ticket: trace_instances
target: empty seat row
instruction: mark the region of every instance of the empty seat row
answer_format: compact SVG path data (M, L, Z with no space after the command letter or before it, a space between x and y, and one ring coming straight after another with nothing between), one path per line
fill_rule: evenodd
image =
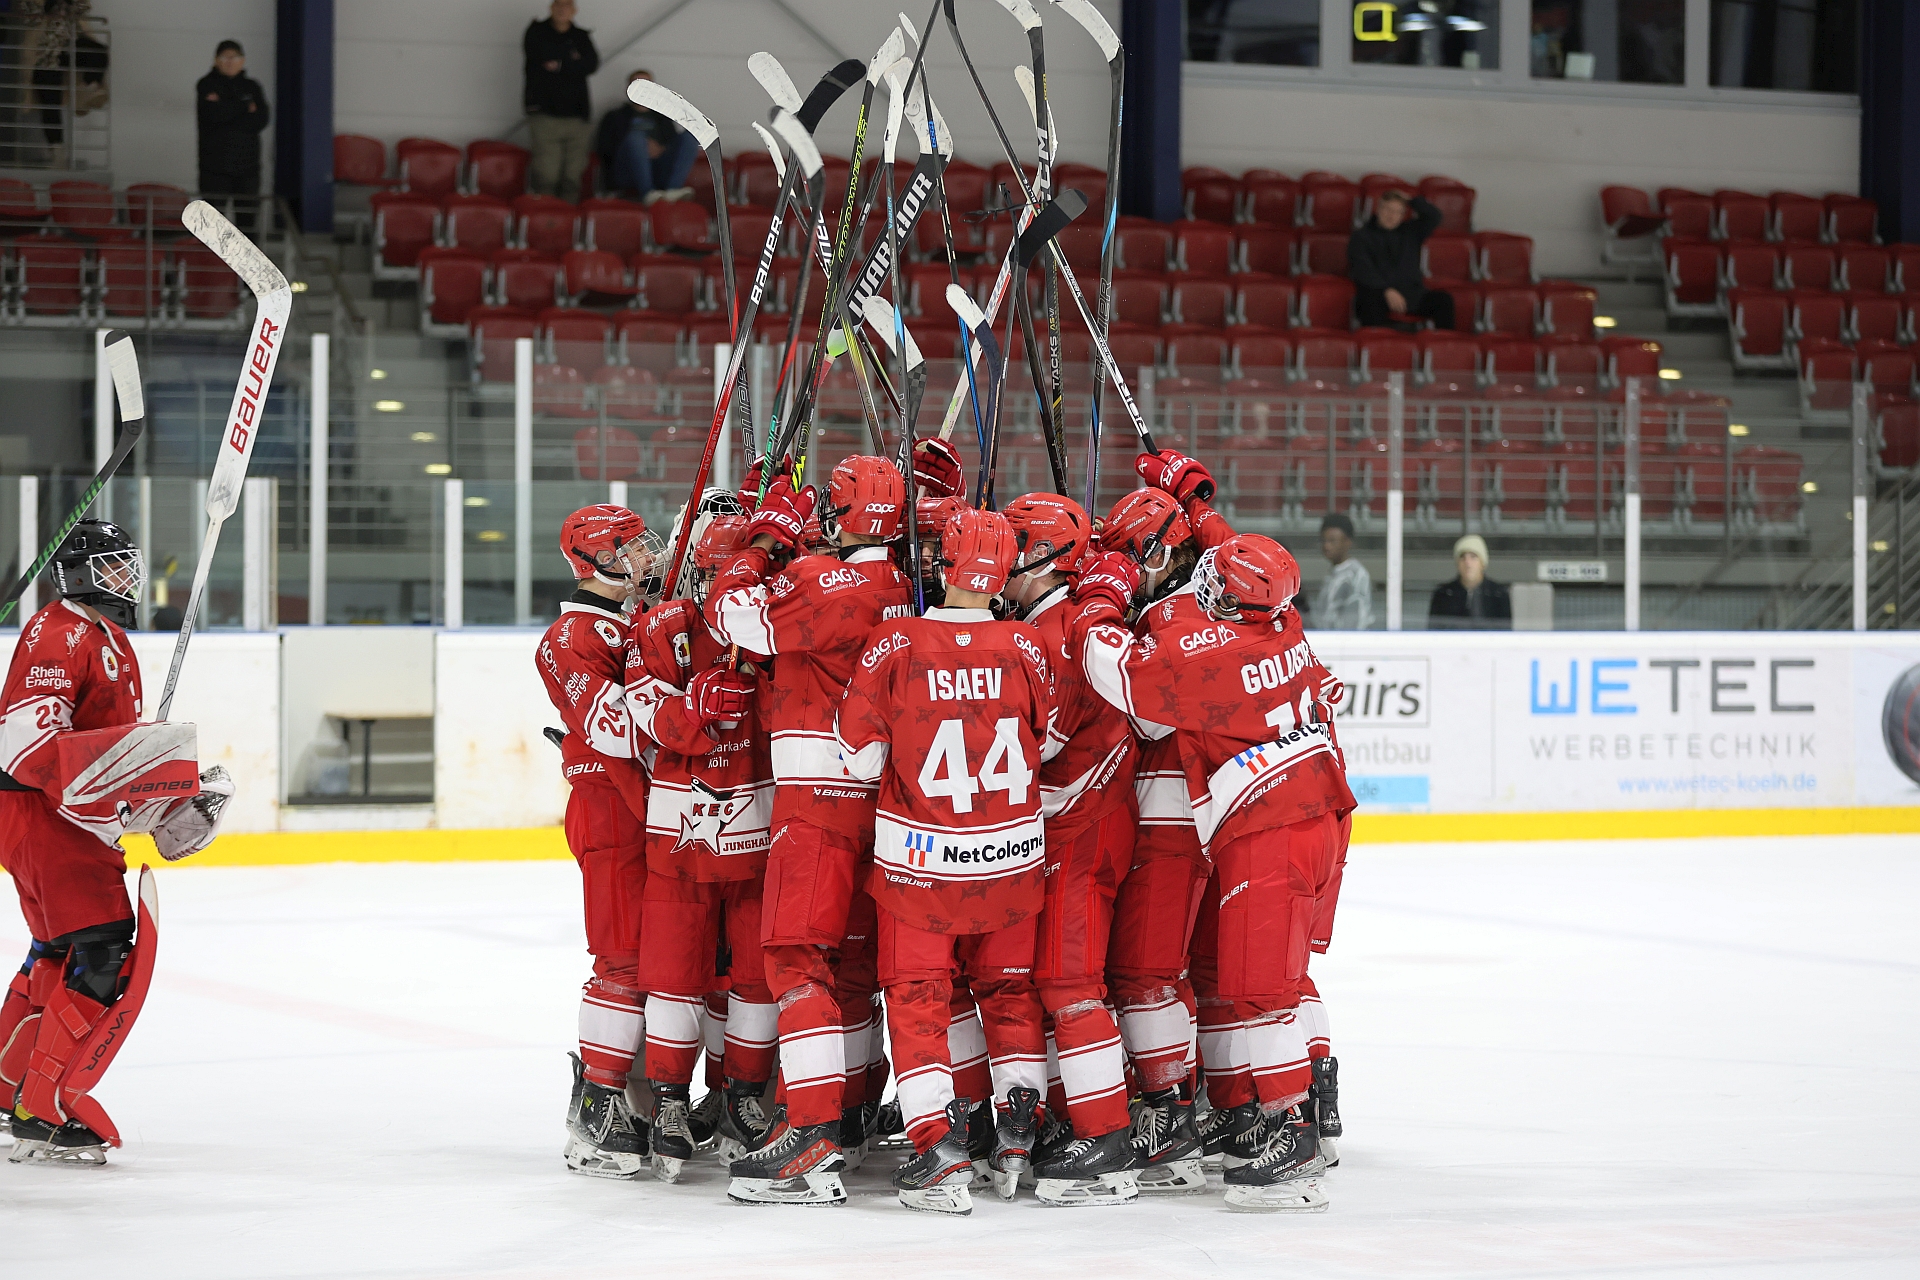
M1471 234L1475 190L1452 178L1428 175L1416 183L1392 174L1370 173L1355 181L1327 171L1310 171L1296 179L1273 170L1253 169L1238 177L1212 167L1190 167L1181 174L1186 218L1222 223L1242 222L1328 231L1350 231L1370 219L1377 197L1391 189L1419 195L1438 206L1443 218L1441 230L1454 234Z
M1868 383L1876 395L1912 399L1920 388L1916 367L1920 360L1913 349L1893 342L1869 339L1851 347L1824 338L1802 339L1795 344L1796 371L1798 376L1803 414L1845 416L1850 410L1855 383Z
M1655 232L1674 237L1721 240L1818 241L1829 243L1879 243L1877 204L1871 200L1847 193L1830 193L1820 198L1792 192L1774 192L1767 196L1725 189L1709 194L1677 188L1662 188L1657 194L1657 203L1638 187L1608 186L1601 190L1602 219L1611 237L1634 238Z
M80 244L45 235L0 245L0 317L13 324L53 320L78 323L111 317L151 316L159 320L220 320L232 314L241 302L239 280L215 254L197 245L168 247L133 244Z
M1920 324L1920 294L1838 294L1819 291L1790 291L1738 289L1729 292L1725 301L1734 364L1737 369L1789 369L1797 367L1797 348L1809 339L1843 345L1874 341L1909 346L1916 340L1916 324Z
M1696 239L1670 238L1662 242L1666 307L1671 315L1723 315L1726 295L1734 289L1824 290L1866 293L1901 293L1920 288L1920 245L1823 244L1809 241L1774 243L1762 241L1714 242Z

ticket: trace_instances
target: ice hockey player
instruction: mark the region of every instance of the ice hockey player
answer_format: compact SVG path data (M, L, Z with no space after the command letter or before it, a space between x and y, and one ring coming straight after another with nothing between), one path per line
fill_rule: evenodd
M662 1181L675 1181L696 1147L689 1096L693 1070L702 1047L702 1016L707 994L716 988L715 958L723 938L730 958L723 1056L725 1081L717 1124L723 1161L739 1156L766 1128L759 1104L773 1065L777 1010L766 987L760 938L761 900L773 797L771 764L752 694L755 680L729 663L729 647L709 628L702 611L717 573L739 551L747 522L744 514L713 517L693 543L688 597L664 602L639 619L627 659L627 693L632 720L641 740L655 744L650 773L646 838L648 873L641 912L640 987L646 991L646 1065L656 1105L651 1132L653 1171Z
M1192 573L1193 597L1203 616L1172 621L1139 638L1118 624L1140 576L1126 556L1109 553L1089 568L1077 590L1089 628L1082 659L1088 684L1144 727L1175 730L1200 839L1217 869L1217 990L1244 1025L1264 1144L1257 1158L1227 1169L1228 1207L1252 1211L1315 1211L1327 1206L1313 1176L1325 1168L1308 1102L1311 1075L1298 1009L1316 903L1331 877L1339 846L1341 819L1355 807L1332 738L1329 675L1313 654L1290 602L1299 589L1299 570L1291 555L1269 538L1239 534L1201 555Z
M627 648L633 615L641 605L658 552L640 516L625 508L602 503L574 511L560 526L560 548L577 585L536 649L536 667L567 731L561 745L563 772L571 788L564 825L567 843L582 871L587 945L593 958L593 975L584 986L579 1015L579 1045L564 1157L568 1168L585 1176L634 1178L648 1162L645 1123L635 1117L625 1091L643 1040L644 993L637 976L646 870L645 827L647 772L625 697Z
M59 597L28 620L12 658L0 706L0 860L13 880L32 939L27 958L0 1004L0 1067L14 1143L10 1161L100 1165L119 1135L100 1107L72 1077L95 1033L125 991L134 961L136 918L125 885L125 856L118 842L125 831L150 831L162 856L175 861L210 844L233 788L223 768L200 773L200 793L132 806L123 798L149 774L133 773L105 800L76 797L69 784L87 770L97 790L102 778L93 768L108 740L121 747L142 731L158 747L171 725L136 725L143 706L140 670L124 629L133 625L146 580L142 554L123 530L108 521L82 520L65 537L49 569ZM153 767L171 766L175 786L190 783L194 764L175 753ZM125 727L125 736L87 733ZM138 947L155 945L144 933Z
M812 487L795 491L789 472L774 478L744 530L748 544L718 578L705 609L716 633L754 659L773 662L757 693L770 738L776 788L762 912L767 984L777 1003L783 1102L761 1146L731 1164L730 1198L747 1203L831 1204L844 1202L845 1148L865 1142L865 1082L875 986L874 907L866 885L873 847L875 785L848 773L833 735L834 712L868 638L879 624L911 614L911 583L893 562L887 543L902 532L905 480L888 459L858 454L837 464L828 482L821 524L836 553L798 556L781 569L776 560L796 553L819 495Z
M1122 1044L1104 981L1116 893L1131 867L1138 808L1133 791L1135 736L1124 715L1086 687L1081 675L1071 583L1093 540L1091 522L1082 507L1064 497L1036 492L1013 500L1005 510L1020 553L1004 593L1020 619L1039 631L1056 686L1057 714L1039 772L1046 841L1045 907L1040 917L1034 980L1052 1024L1051 1046L1065 1106L1048 1108L1059 1139L1040 1147L1033 1171L1039 1200L1073 1207L1133 1199L1137 1192Z
M879 908L879 971L903 1116L916 1153L894 1176L901 1203L910 1209L970 1214L974 1168L967 1141L970 1099L954 1097L948 1035L953 976L964 973L981 1012L991 1061L997 1122L991 1174L997 1193L1010 1200L1031 1157L1046 1080L1042 1009L1032 978L1038 914L1044 897L1045 842L1038 769L1053 717L1053 682L1039 633L1021 621L997 621L989 607L1016 559L1015 535L1005 515L967 508L950 514L938 545L945 604L916 619L903 619L878 628L853 673L837 721L838 746L851 774L880 782L872 890Z

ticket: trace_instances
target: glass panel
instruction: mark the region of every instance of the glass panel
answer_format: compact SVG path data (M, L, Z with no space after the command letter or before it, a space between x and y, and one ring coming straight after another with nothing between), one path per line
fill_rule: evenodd
M1313 67L1320 65L1320 0L1187 0L1186 60L1205 62L1230 62Z
M1858 91L1859 0L1713 0L1711 23L1711 82L1713 86L1851 93Z
M1663 84L1684 84L1685 0L1531 0L1530 73L1535 78Z
M1355 0L1352 9L1352 61L1356 64L1450 67L1473 70L1499 68L1500 0Z

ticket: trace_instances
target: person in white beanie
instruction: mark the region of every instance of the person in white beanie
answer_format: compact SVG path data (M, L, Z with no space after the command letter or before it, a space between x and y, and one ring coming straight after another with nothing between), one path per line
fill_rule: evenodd
M1512 626L1511 602L1507 586L1487 578L1488 549L1484 539L1476 534L1467 534L1456 541L1453 553L1458 572L1454 579L1435 587L1429 605L1429 630L1510 630Z

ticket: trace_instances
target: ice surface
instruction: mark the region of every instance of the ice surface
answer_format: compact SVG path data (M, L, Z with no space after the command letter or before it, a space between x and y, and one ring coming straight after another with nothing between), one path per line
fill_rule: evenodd
M585 975L576 872L568 863L173 869L159 876L166 940L146 1014L99 1093L128 1138L106 1171L0 1165L0 1277L195 1277L628 1277L911 1278L963 1275L1105 1277L1609 1276L1920 1277L1920 839L1857 837L1627 844L1361 847L1354 852L1332 953L1315 962L1342 1064L1343 1164L1325 1179L1331 1212L1308 1217L1231 1215L1214 1195L1078 1211L983 1199L964 1221L909 1214L891 1200L884 1159L852 1176L846 1209L734 1207L709 1157L678 1186L592 1181L566 1173L559 1158L578 985ZM4 893L0 954L23 954L27 934Z

